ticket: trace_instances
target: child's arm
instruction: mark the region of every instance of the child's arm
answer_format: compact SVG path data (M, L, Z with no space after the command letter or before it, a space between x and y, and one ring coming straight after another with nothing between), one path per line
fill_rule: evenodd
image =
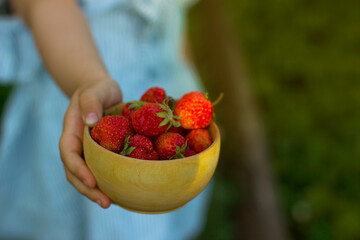
M73 92L80 86L87 82L109 77L97 51L86 20L78 6L74 0L13 0L14 10L23 18L33 34L38 49L45 65L47 69L60 87L68 96L72 96Z
M109 207L110 199L97 188L95 179L87 167L81 156L82 152L82 136L84 124L83 119L90 125L95 123L102 115L102 109L121 101L121 91L116 82L109 77L95 46L87 22L75 0L13 0L12 5L14 11L23 18L25 22L32 32L39 52L47 69L58 85L71 99L64 121L64 127L59 147L67 178L72 185L80 192L92 200L97 202L103 207Z

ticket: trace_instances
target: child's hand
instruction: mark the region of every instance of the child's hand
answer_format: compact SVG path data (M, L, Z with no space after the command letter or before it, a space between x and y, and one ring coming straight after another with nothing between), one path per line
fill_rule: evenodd
M68 181L81 193L104 208L108 208L112 201L102 192L96 187L96 180L86 165L82 155L83 151L83 136L84 124L92 126L102 117L103 109L107 108L117 103L121 102L122 98L121 90L116 82L110 78L103 80L93 82L76 90L72 97L64 119L63 130L59 145L61 157Z

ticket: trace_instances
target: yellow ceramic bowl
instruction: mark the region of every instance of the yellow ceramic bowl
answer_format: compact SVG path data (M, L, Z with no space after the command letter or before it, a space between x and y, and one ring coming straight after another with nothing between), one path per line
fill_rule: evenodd
M107 150L99 145L91 138L89 128L85 126L84 135L84 155L87 165L95 177L98 187L116 204L126 209L137 212L146 213L163 213L172 211L180 208L194 198L207 186L213 175L217 165L220 149L220 133L216 124L212 123L209 127L209 131L213 139L213 143L209 148L200 153L190 157L172 160L140 160L120 155Z

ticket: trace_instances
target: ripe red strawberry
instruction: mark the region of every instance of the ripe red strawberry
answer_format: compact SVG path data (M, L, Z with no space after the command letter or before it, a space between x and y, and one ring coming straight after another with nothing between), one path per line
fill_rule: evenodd
M135 110L136 109L130 108L128 107L132 104L131 103L127 103L129 104L126 104L123 108L121 112L121 116L123 116L129 119L131 119L131 116Z
M191 150L192 149L197 153L201 152L207 148L212 144L212 140L208 130L204 129L193 129L195 130L192 130L186 135L185 139L187 140L187 144Z
M159 155L160 159L171 159L184 157L184 155L183 154L186 148L185 139L184 137L177 133L166 132L159 136L156 142L156 149Z
M167 104L148 103L137 110L133 113L131 118L132 124L136 132L143 135L148 136L157 136L165 132L171 125L178 126L181 124L175 120L176 116L174 116L171 110Z
M142 147L137 147L127 156L134 158L148 160L157 160L160 158L155 150L149 151L151 152L146 151L146 149Z
M123 108L121 112L121 115L127 118L131 119L131 115L137 110L144 105L148 103L141 101L134 101L126 104Z
M153 150L153 145L149 138L145 137L147 136L140 135L136 134L138 135L131 136L129 141L129 145L135 147L140 147L144 148L147 152L149 152Z
M125 139L128 134L133 135L133 129L130 120L122 116L115 115L117 116L106 116L101 119L95 126L91 131L91 135L94 140L102 146L107 149L114 152L119 152L123 148Z
M188 93L187 93L182 96L183 100L185 98L196 96L200 97L204 97L203 93L202 93L198 91L193 91Z
M144 148L140 147L136 147L128 156L133 158L142 159L146 159L147 152Z
M196 153L196 152L190 149L185 149L184 154L185 157L189 157L195 155Z
M181 127L179 127L171 126L168 131L169 132L179 133L180 135L185 136L187 132L187 130Z
M158 154L156 150L152 150L154 151L148 152L147 157L148 160L158 160L160 159Z
M157 153L153 148L153 146L150 140L146 137L142 135L136 135L132 136L128 135L125 140L124 147L120 154L123 155L128 156L133 158L151 160L155 160L159 159L159 157Z
M166 93L164 89L157 87L151 87L153 88L149 88L142 96L140 100L142 101L156 103L163 103L166 97Z
M160 126L164 119L158 116L157 113L160 113L164 111L155 103L150 103L135 111L132 115L132 123L134 128L137 133L148 136L156 136L166 131L167 126L165 125Z
M180 117L179 121L182 127L186 129L192 129L205 128L209 126L212 121L213 117L213 106L211 102L205 98L203 94L199 92L191 92L186 94L176 102L174 114Z

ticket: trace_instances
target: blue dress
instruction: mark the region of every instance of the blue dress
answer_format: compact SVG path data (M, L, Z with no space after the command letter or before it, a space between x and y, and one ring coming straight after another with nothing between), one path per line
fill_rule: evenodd
M209 194L208 188L197 197L181 209L167 214L149 215L130 212L114 205L105 210L78 193L66 180L58 148L58 142L61 134L63 117L68 105L68 99L55 84L45 69L37 52L31 35L22 22L15 17L0 17L0 83L5 84L9 83L14 85L14 89L10 97L2 120L0 154L0 238L69 240L136 239L172 240L194 238L202 230L208 204ZM181 58L179 49L185 6L184 1L156 0L84 0L79 3L87 17L98 48L111 76L118 81L122 89L125 101L138 99L147 88L154 86L162 86L170 96L179 97L186 92L202 88L191 69Z

